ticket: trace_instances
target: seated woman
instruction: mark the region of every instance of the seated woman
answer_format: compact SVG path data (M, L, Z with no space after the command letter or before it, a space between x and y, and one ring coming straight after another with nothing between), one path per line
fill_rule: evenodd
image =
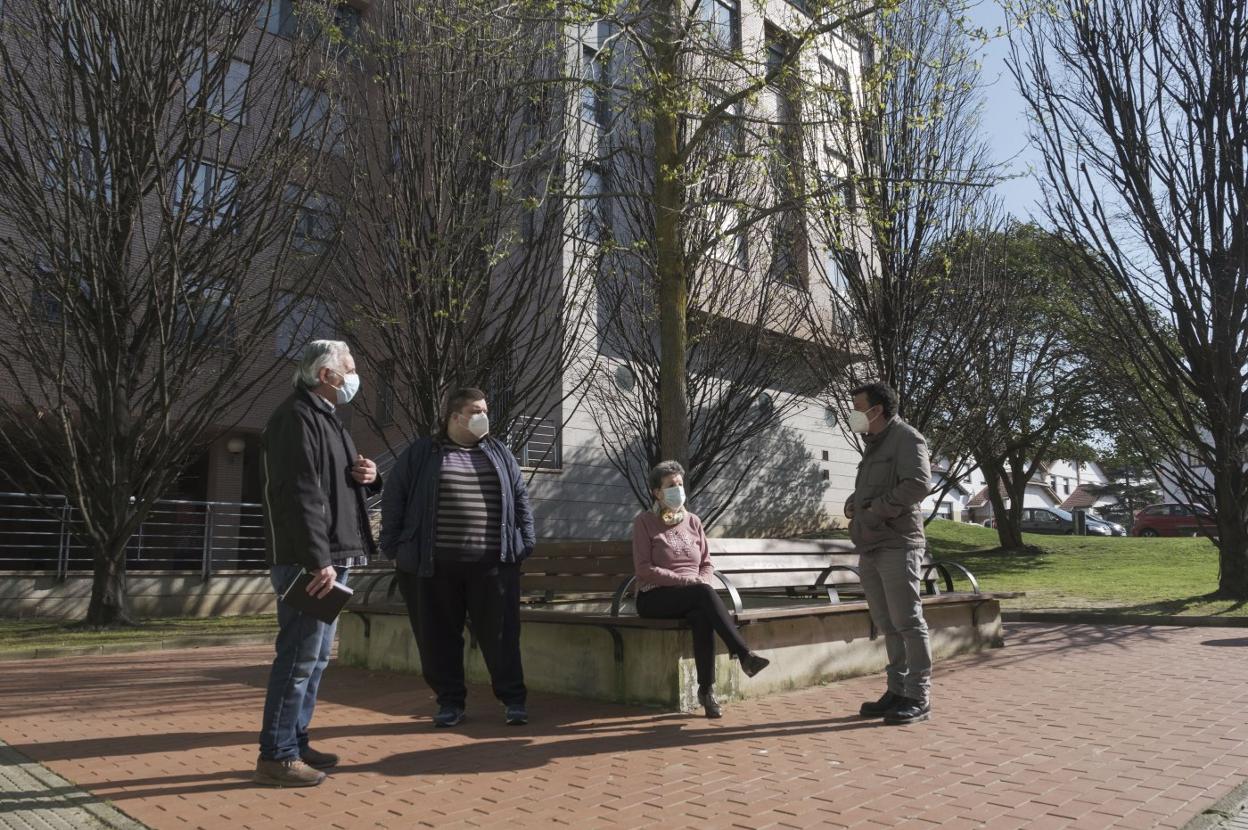
M738 659L745 674L752 677L768 665L769 661L751 651L739 633L728 611L710 583L714 571L705 534L699 518L684 509L683 469L676 461L664 461L649 472L648 483L654 498L654 506L637 517L633 527L633 556L638 585L636 606L639 616L651 618L687 619L692 628L699 701L709 719L721 717L721 710L713 695L715 649L714 636L717 632L732 656Z

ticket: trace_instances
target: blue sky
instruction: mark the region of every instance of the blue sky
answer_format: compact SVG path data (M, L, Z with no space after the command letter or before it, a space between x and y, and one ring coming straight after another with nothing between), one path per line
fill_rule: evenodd
M1038 213L1037 203L1041 192L1032 171L1039 168L1039 156L1026 142L1026 104L1016 90L1015 82L1006 65L1009 49L1007 40L1003 37L988 43L982 54L982 80L986 102L982 129L998 162L1009 162L1009 171L1020 176L997 187L1005 208L1017 217L1023 219ZM973 22L993 32L1005 26L1005 17L996 0L981 0L970 15Z

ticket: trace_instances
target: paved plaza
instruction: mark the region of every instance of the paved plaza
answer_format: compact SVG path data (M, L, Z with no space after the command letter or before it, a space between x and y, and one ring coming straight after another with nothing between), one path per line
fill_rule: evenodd
M482 688L471 691L468 721L458 730L433 730L428 721L433 702L419 677L330 667L313 727L314 746L343 754L343 764L322 787L308 790L261 790L250 783L269 650L239 647L0 664L0 741L67 780L57 785L75 808L91 801L68 781L152 828L576 827L903 828L1180 828L1248 778L1248 640L1242 629L1017 625L1007 626L1007 648L946 661L937 666L934 721L901 729L854 717L859 702L880 692L878 676L726 706L723 720L537 695L530 700L532 724L522 728L504 727L501 709ZM14 774L0 779L0 828L44 803L33 785L13 793Z

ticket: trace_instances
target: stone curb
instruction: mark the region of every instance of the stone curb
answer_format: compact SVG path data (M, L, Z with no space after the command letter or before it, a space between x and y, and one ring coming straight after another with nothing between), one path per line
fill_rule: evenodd
M63 799L69 796L84 796L91 800L73 804L73 809L83 811L102 826L114 830L148 830L147 826L136 821L107 802L97 798L90 793L0 741L0 766L17 767L45 789L62 793ZM51 812L57 809L53 801L46 807L28 811L37 817L39 813ZM37 828L38 823L29 825Z
M1225 796L1183 825L1181 830L1214 830L1223 826L1224 822L1235 817L1240 814L1248 803L1248 781L1234 788Z
M1002 609L1002 622L1027 622L1108 625L1170 626L1193 627L1248 627L1248 617L1228 617L1126 614L1109 611L1102 612L1090 611L1011 611Z
M276 628L273 634L259 635L195 635L135 643L112 643L93 646L71 646L49 647L0 652L0 663L5 662L68 657L136 653L220 646L273 644Z

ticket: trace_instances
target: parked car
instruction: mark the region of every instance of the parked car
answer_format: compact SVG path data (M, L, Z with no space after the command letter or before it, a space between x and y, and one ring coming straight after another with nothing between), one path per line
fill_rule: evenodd
M1028 533L1059 534L1072 535L1075 531L1074 515L1062 508L1045 508L1024 508L1022 512L1021 530ZM1102 520L1088 517L1086 523L1086 535L1106 536L1125 535L1125 529Z
M1172 503L1161 503L1144 508L1136 513L1131 535L1142 537L1175 536L1191 536L1216 533L1216 524L1211 514L1204 507Z
M1108 528L1108 532L1103 535L1118 536L1127 536L1127 530L1123 525L1112 521L1090 510L1085 512L1088 529L1088 533L1092 535L1102 535L1098 531L1093 531L1093 525L1103 525Z

